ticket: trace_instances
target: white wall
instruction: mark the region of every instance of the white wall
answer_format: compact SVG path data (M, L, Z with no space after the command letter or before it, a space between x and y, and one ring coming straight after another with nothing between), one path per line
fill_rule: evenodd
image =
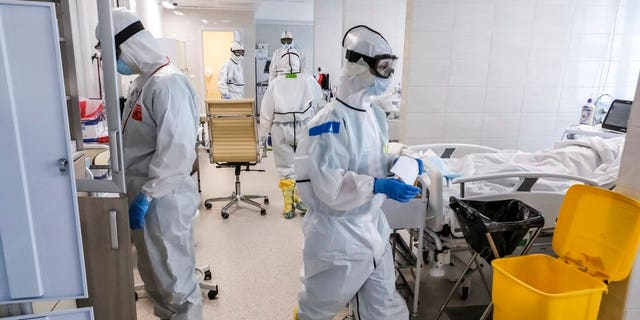
M295 46L304 53L306 70L305 71L310 73L314 71L313 49L314 39L313 41L314 27L310 24L307 25L301 24L294 25L290 24L274 24L256 23L256 43L267 43L269 46L269 58L271 58L275 49L281 47L280 38L284 30L290 31L293 34Z
M72 27L74 46L75 63L79 95L83 97L97 98L100 94L99 90L96 61L92 65L91 57L95 52L99 52L94 47L97 42L95 35L95 29L98 21L96 1L75 0L70 2L72 13ZM162 36L162 31L161 8L157 1L153 0L138 0L127 3L129 8L136 11L146 29L150 31L157 37Z
M394 54L400 57L396 65L396 70L393 77L393 83L392 88L402 81L403 69L403 58L405 33L406 5L407 0L396 0L392 1L384 0L349 0L344 2L344 15L342 35L350 28L357 25L365 25L381 33L390 44Z
M316 0L314 8L314 66L313 70L317 71L318 66L322 68L323 72L329 73L331 85L335 87L341 73L342 47L341 47L343 20L343 10L344 0Z
M314 14L314 35L315 51L314 55L316 67L320 66L330 73L330 79L333 87L337 85L341 72L341 65L344 58L344 52L341 45L343 35L351 27L362 24L368 26L382 34L390 44L394 53L400 57L396 69L393 86L401 82L403 70L404 35L406 11L406 0L387 1L383 0L325 0L315 1Z
M155 0L139 0L133 1L131 2L135 2L135 10L132 6L130 9L135 11L139 16L145 27L145 29L149 30L155 37L159 38L163 36L162 17L162 13L163 9L159 1Z
M72 7L72 33L74 44L74 54L79 96L95 98L99 97L96 63L98 62L91 63L91 56L97 51L94 47L97 42L95 35L95 30L98 19L96 1L88 1L76 0L69 3Z
M408 144L443 142L477 143L500 148L513 148L532 150L551 146L552 142L558 140L565 126L578 122L581 105L590 97L595 98L604 91L618 98L632 99L640 65L640 0L453 0L431 1L409 0L406 36L402 116L403 125L402 140Z
M299 22L308 23L313 21L314 17L314 0L307 0L302 2L294 1L284 1L280 2L272 1L263 1L255 12L255 16L257 23L268 23Z
M163 13L163 28L165 37L181 40L186 42L188 73L194 87L203 98L205 94L202 45L202 31L237 31L238 38L243 44L246 51L243 63L245 83L246 83L245 94L249 97L255 97L255 47L255 24L253 11L231 11L204 9L183 10L185 16L178 16L165 9ZM225 43L219 45L227 47L231 44ZM202 19L208 20L208 24L203 24ZM204 114L204 105L202 111ZM221 21L225 20L230 22Z

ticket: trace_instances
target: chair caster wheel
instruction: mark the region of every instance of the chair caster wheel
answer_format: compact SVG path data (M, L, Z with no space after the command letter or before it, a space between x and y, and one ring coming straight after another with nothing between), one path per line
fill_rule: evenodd
M264 199L263 203L267 205L269 204L269 199L268 198L264 198Z
M222 210L221 215L223 219L228 219L229 217L229 213L224 211L223 212Z
M470 287L468 287L464 286L460 288L460 290L459 295L462 300L467 300L467 299L469 295Z
M425 250L422 253L423 263L425 264L429 264L430 262L430 256L429 251Z
M135 301L138 301L139 300L139 296L137 292L134 292L134 297Z
M260 214L263 216L267 214L267 213L266 209L261 209Z
M208 295L209 300L215 300L219 292L216 285L216 289L212 290L209 290L207 293L207 297Z
M204 205L206 209L210 209L212 208L212 204L208 202L205 202Z
M212 275L211 271L205 271L204 274L204 280L207 281L212 279Z

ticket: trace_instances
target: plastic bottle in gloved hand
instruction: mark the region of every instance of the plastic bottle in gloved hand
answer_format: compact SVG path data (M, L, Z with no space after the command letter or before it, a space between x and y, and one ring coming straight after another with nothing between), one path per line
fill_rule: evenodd
M407 202L414 198L419 194L420 190L416 187L405 183L397 179L393 178L386 178L382 179L378 178L375 178L374 183L374 193L384 193L387 197L400 202Z

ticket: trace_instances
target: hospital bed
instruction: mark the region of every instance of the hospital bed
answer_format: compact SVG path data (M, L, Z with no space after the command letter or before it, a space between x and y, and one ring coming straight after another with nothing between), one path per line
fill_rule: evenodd
M429 149L442 159L454 159L477 154L500 154L499 150L484 146L464 144L429 144L415 146L404 146L396 153L410 156L423 158L427 173L420 178L422 189L426 189L428 196L423 224L417 221L411 226L405 224L402 228L410 230L409 248L403 253L415 255L410 260L419 265L430 260L434 262L430 272L431 276L438 277L445 275L444 265L448 265L452 258L466 259L451 253L462 252L467 255L468 250L455 218L448 206L450 196L472 200L490 201L495 200L518 199L545 214L545 232L552 232L566 188L561 187L579 183L610 188L610 184L581 176L567 173L541 172L533 170L522 172L510 172L484 173L473 175L465 175L447 180L439 168L422 156ZM391 200L387 200L383 208L392 228L396 229L398 225L390 217L394 218L424 216L415 202L422 200L416 199L406 204L387 205ZM489 188L483 192L473 192L473 184L490 184L498 181L496 190ZM464 299L469 295L468 281L460 288L460 296ZM416 285L414 290L416 298L420 286ZM550 188L545 183L553 184ZM403 247L394 246L396 250Z

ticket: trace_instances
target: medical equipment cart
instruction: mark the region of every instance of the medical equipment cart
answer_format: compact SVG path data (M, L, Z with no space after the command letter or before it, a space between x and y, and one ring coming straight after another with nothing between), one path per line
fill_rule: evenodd
M413 289L408 284L408 282L402 272L399 272L399 276L403 283L413 295L413 302L411 310L411 316L416 317L418 313L418 306L421 274L421 270L424 263L422 258L422 254L424 243L423 238L426 221L428 198L428 184L426 175L418 177L418 186L421 190L419 196L406 203L401 203L390 199L386 199L382 207L390 227L393 231L391 237L394 259L398 272L407 269L413 270L414 282ZM408 244L398 232L402 229L409 230L409 239ZM398 255L402 255L402 262L399 262ZM414 247L416 252L411 252Z

